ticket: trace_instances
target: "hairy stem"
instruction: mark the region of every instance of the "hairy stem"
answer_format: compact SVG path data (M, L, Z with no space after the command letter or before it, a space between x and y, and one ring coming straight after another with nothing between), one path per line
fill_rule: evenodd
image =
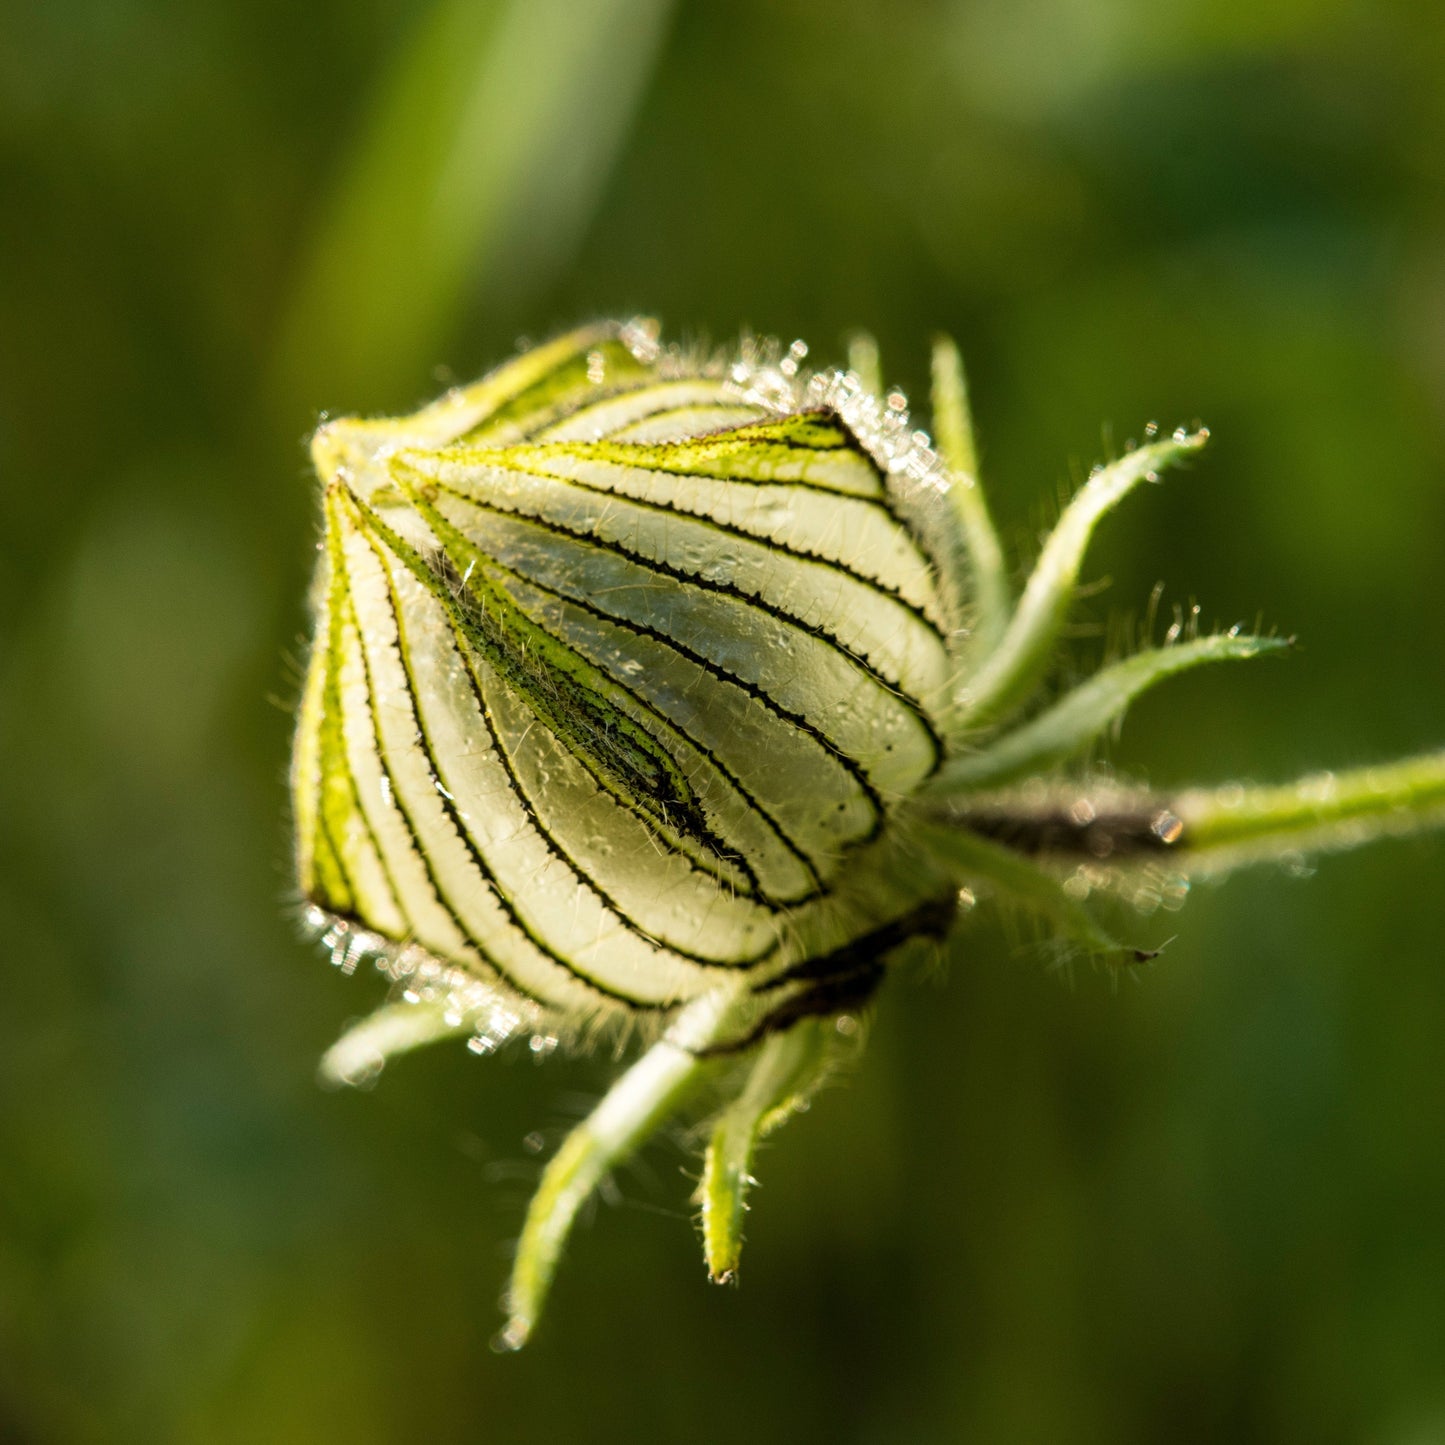
M1227 867L1296 852L1353 847L1380 837L1445 825L1445 750L1401 761L1340 772L1321 772L1281 785L1246 787L1235 785L1186 791L1172 799L1169 806L1182 825L1178 844L1192 871L1195 858Z
M1142 961L1154 955L1121 943L1106 931L1083 904L1068 895L1059 881L1005 845L983 838L963 827L920 821L915 834L937 864L947 869L962 888L990 884L1013 900L1048 919L1061 934L1090 953L1123 961Z

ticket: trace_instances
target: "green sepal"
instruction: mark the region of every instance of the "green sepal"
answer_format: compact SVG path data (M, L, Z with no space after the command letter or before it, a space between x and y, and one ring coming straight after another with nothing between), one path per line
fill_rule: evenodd
M1025 704L1050 663L1067 618L1087 545L1098 522L1141 482L1157 480L1159 471L1198 451L1208 438L1204 430L1189 435L1181 431L1169 440L1144 446L1094 473L1068 505L1046 543L999 645L961 685L957 698L960 728L973 733L1001 723Z
M1047 919L1063 938L1083 948L1087 953L1110 961L1132 963L1148 961L1157 952L1124 944L1109 933L1082 902L1070 896L1059 879L1046 872L1006 846L969 832L966 828L924 821L914 824L914 835L936 864L951 873L961 889L990 885L1011 901Z
M974 616L964 655L976 660L989 654L1001 641L1008 623L1011 598L1003 552L982 489L966 378L960 353L951 337L936 337L932 355L932 396L934 439L950 473L949 499L966 548L972 582Z
M496 1340L498 1349L521 1349L536 1326L577 1213L607 1174L629 1157L693 1099L703 1086L736 1060L732 1053L715 1051L756 1008L747 988L725 985L697 999L681 1011L665 1035L647 1051L614 1084L591 1115L570 1134L547 1167L528 1208L505 1301L508 1321Z
M320 1080L328 1087L357 1086L371 1083L391 1058L427 1045L474 1032L476 1024L445 1001L421 1000L386 1003L349 1028L326 1052L319 1067Z
M1288 640L1225 633L1144 651L1099 671L1038 716L1008 732L982 751L954 759L945 765L926 788L929 795L942 796L981 787L992 787L1050 768L1083 750L1124 714L1133 701L1153 686L1181 672L1212 662L1248 659L1289 648Z
M741 1252L748 1191L753 1182L751 1167L757 1143L787 1120L818 1086L836 1054L839 1037L836 1017L803 1018L785 1032L774 1034L761 1044L739 1094L719 1115L712 1130L699 1191L705 1263L712 1281L725 1284L735 1278Z

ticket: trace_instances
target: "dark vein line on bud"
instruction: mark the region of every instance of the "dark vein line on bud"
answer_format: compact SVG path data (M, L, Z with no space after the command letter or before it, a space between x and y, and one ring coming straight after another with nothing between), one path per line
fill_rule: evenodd
M711 830L697 796L675 760L649 731L597 691L579 672L601 673L535 623L482 570L472 572L465 582L449 554L442 551L431 564L353 493L348 494L370 533L374 533L441 605L468 640L518 695L546 728L613 798L650 822L669 846L690 842L697 851L682 850L700 866L735 888L739 881L709 865L712 859L747 882L739 891L758 894L762 891L751 864ZM489 561L429 505L416 499L427 523L486 565Z
M570 487L621 504L619 511L628 507L680 518L726 537L732 537L829 573L838 573L903 610L941 642L946 644L950 634L923 606L910 600L897 588L875 575L856 571L843 560L780 541L766 534L721 521L707 512L695 511L674 503L593 485L578 477L539 466L527 466L514 459L494 460L479 452L470 460L477 466L523 474ZM833 492L834 501L850 501L879 509L913 546L917 544L881 500ZM757 484L782 488L800 485L792 480L759 481ZM648 466L646 470L666 473L666 468ZM719 477L714 479L725 483L733 479ZM680 474L696 479L699 473ZM619 447L632 444L608 443ZM568 448L566 455L578 455ZM568 444L559 444L560 451Z
M345 709L340 688L345 649L346 611L349 595L341 529L334 516L328 520L327 557L331 573L328 582L328 624L326 644L325 676L318 742L317 816L321 832L346 894L345 900L332 894L320 878L313 879L313 887L321 894L311 899L338 913L356 917L364 906L361 892L336 831L347 821L333 817L335 803L327 796L339 781L350 798L346 816L358 819L384 878L399 919L410 929L415 927L365 805L348 752L345 731Z
M672 650L722 683L734 685L782 721L812 739L849 774L865 794L873 810L874 822L867 833L849 841L849 846L870 841L880 832L885 809L882 798L864 768L810 720L781 703L758 684L731 671L672 636L637 620L605 610L582 596L563 592L529 576L526 584L619 628L649 639ZM684 733L702 751L704 746L690 734ZM794 904L806 899L789 899Z
M423 844L414 818L394 777L387 757L388 751L380 721L374 680L364 638L352 602L351 617L359 639L359 652L366 685L368 707L376 742L377 761L393 806L411 842L412 851L421 865L438 906L446 913L463 938L480 956L484 964L523 998L549 1009L564 1007L558 1002L547 998L521 983L510 970L504 967L463 922L451 898L438 879L429 851ZM455 817L448 813L452 826L462 832ZM438 800L445 810L449 802L438 793ZM413 709L413 721L418 722ZM419 743L420 727L417 723Z
M493 749L506 775L512 791L547 850L569 870L580 885L590 890L623 928L659 949L704 967L717 968L752 968L764 962L779 946L772 940L763 951L751 957L723 959L694 952L657 936L640 926L598 881L567 850L549 828L521 780L501 735L492 707L476 674L475 663L465 647L463 635L454 629L453 634L473 699Z
M549 519L462 492L448 484L425 478L425 482L468 506L506 517L627 560L643 569L706 594L730 597L827 645L883 691L900 700L928 737L933 757L928 773L935 772L944 755L943 739L920 701L906 692L898 681L887 677L871 661L820 625L812 624L758 594L745 591L733 583L704 578L593 533L560 524Z
M450 792L443 783L433 742L418 701L420 695L409 653L400 602L389 565L374 537L365 537L386 579L386 599L397 641L385 644L395 650L406 678L407 710L416 728L416 741L426 765L428 777L442 810L483 885L497 901L513 928L544 956L568 974L602 996L644 1008L669 1008L676 1000L647 1004L605 985L561 954L523 917L508 891L503 887L460 814ZM444 903L463 936L486 957L486 950L470 927L465 924L449 898ZM399 808L404 808L394 779L391 790ZM415 838L417 830L408 813L408 823Z
M951 891L946 897L928 901L900 917L825 954L804 961L753 987L754 994L762 995L799 982L808 986L782 1000L776 1008L740 1037L695 1051L702 1058L743 1053L768 1035L782 1031L805 1018L836 1013L866 1005L886 972L886 955L918 936L945 937L957 911L957 894Z

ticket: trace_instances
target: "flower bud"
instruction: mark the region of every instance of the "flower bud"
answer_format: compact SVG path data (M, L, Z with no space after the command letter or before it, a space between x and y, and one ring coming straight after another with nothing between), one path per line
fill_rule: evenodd
M958 603L932 518L938 490L932 453L848 374L801 372L801 354L753 347L724 362L661 349L647 324L588 328L516 357L484 380L401 420L327 422L313 440L326 526L315 589L316 629L292 769L301 891L337 927L411 970L425 958L450 989L471 982L514 1001L530 1019L584 1020L672 1009L744 970L760 994L801 978L824 990L868 955L916 930L951 889L900 850L889 814L940 766Z

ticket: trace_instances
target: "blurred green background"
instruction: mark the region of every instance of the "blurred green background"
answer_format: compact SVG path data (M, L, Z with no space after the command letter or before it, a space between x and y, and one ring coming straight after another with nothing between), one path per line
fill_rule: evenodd
M1179 932L1160 964L1126 983L1053 969L1037 935L976 917L941 967L891 981L863 1065L766 1152L741 1289L706 1287L686 1198L696 1160L682 1145L652 1148L578 1237L536 1345L515 1359L489 1353L508 1250L539 1163L524 1136L555 1140L604 1088L611 1061L476 1060L456 1046L397 1064L371 1094L324 1094L313 1082L319 1052L381 989L375 977L341 978L295 932L283 787L316 513L302 442L321 409L403 410L552 330L601 314L657 313L671 336L800 335L828 362L857 325L878 333L888 377L921 399L930 333L952 329L969 355L988 481L1022 558L1072 478L1147 422L1208 421L1217 440L1202 463L1131 502L1100 540L1074 660L1096 659L1116 613L1140 614L1155 580L1212 624L1263 619L1304 641L1290 658L1180 681L1132 715L1115 758L1153 782L1290 775L1445 743L1445 10L1366 0L973 0L969 3L382 0L55 0L6 9L0 59L0 992L0 1440L7 1442L789 1441L1445 1441L1445 986L1439 920L1444 844L1421 839L1199 890L1183 915L1139 923L1146 942Z

